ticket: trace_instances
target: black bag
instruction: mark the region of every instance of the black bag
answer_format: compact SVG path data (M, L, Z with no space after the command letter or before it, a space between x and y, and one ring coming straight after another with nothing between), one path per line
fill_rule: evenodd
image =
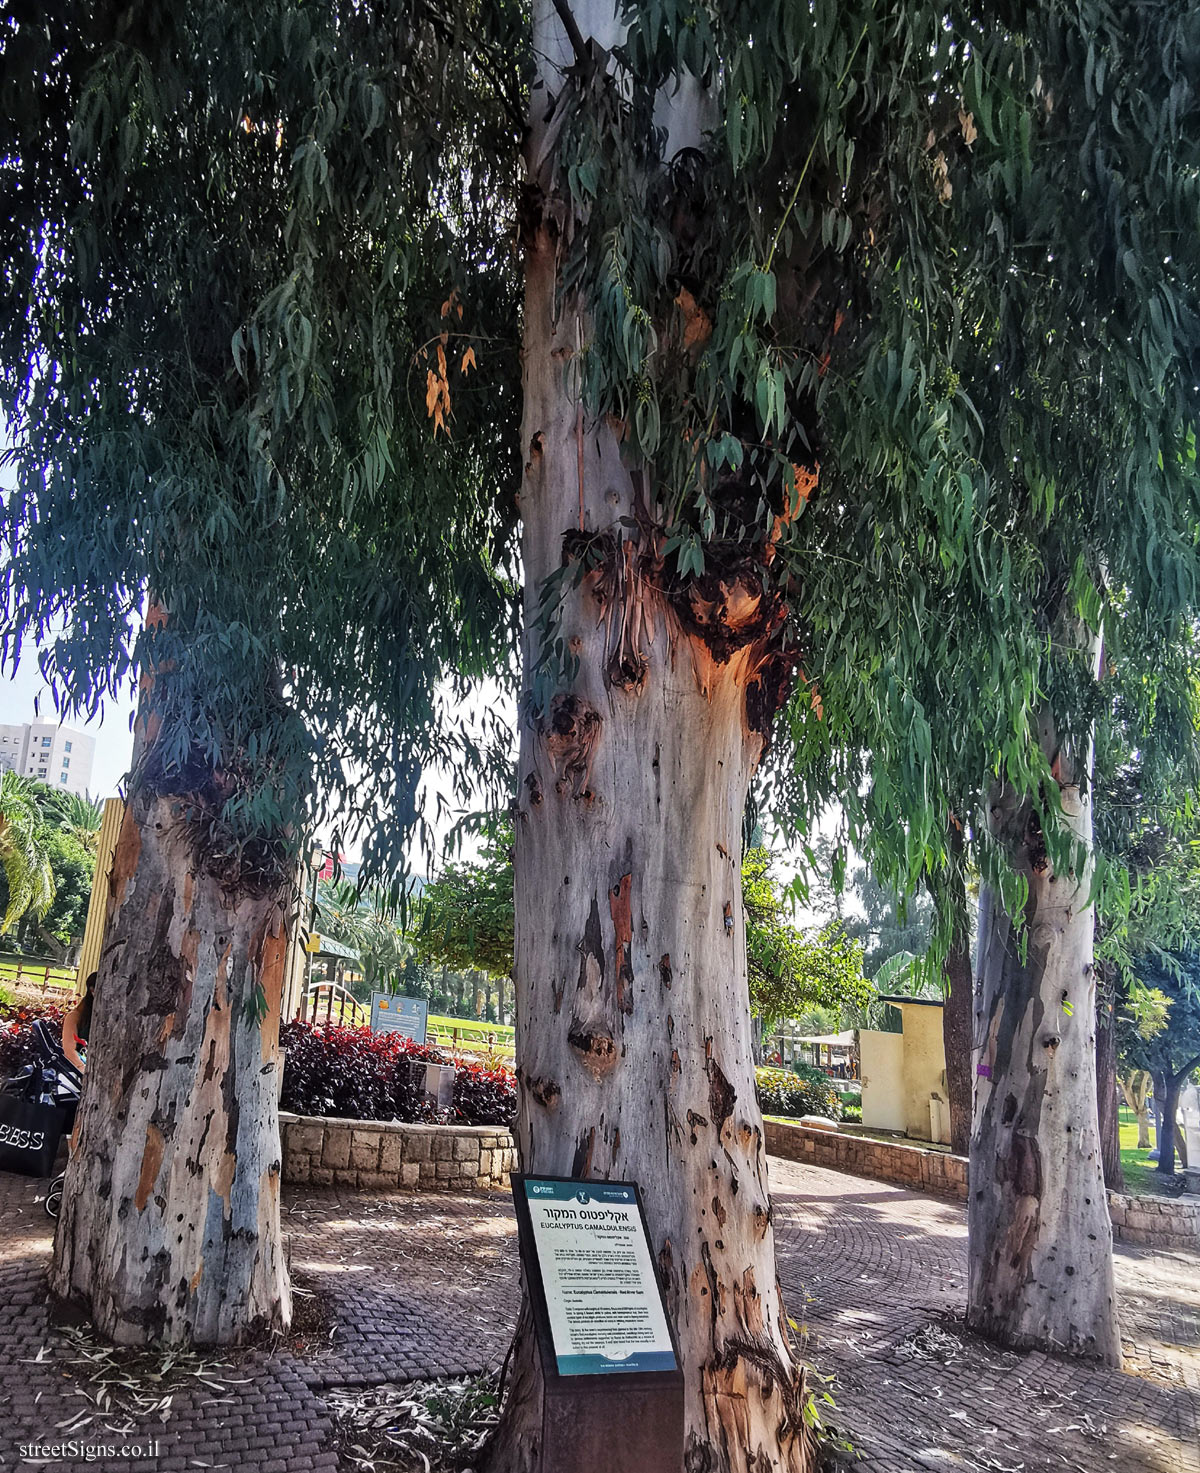
M0 1093L0 1171L8 1171L35 1177L51 1177L63 1130L63 1112L54 1105L27 1101L15 1096Z

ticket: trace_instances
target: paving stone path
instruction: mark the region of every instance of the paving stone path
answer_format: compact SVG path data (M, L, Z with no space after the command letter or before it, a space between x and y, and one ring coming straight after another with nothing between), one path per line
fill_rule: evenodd
M781 1274L791 1315L806 1333L810 1360L833 1380L837 1421L854 1443L858 1466L873 1473L984 1469L996 1473L1100 1473L1200 1473L1200 1256L1118 1248L1117 1261L1127 1359L1124 1372L1105 1371L1043 1354L1007 1355L978 1342L961 1328L965 1275L965 1222L962 1207L880 1183L775 1159L771 1163ZM296 1343L245 1353L232 1368L169 1386L168 1416L100 1415L93 1403L97 1382L70 1341L46 1325L43 1284L51 1239L34 1183L0 1174L0 1468L23 1468L21 1445L73 1441L91 1448L158 1442L152 1457L135 1460L80 1450L51 1464L68 1472L190 1473L192 1468L227 1468L252 1473L336 1473L335 1429L324 1398L330 1389L481 1369L502 1359L516 1311L516 1255L512 1211L502 1194L375 1195L315 1190L291 1190L286 1221L293 1269L329 1310L331 1324L312 1328Z

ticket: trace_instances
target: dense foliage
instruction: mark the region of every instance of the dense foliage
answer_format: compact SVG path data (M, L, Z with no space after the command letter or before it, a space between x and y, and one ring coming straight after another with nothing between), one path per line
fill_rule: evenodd
M7 1080L27 1065L40 1061L33 1045L32 1024L38 1018L44 1019L52 1028L56 1037L60 1034L62 1021L66 1011L62 1006L54 1004L32 1006L24 1003L6 1004L0 1001L0 1082Z
M95 845L101 817L98 805L74 795L58 792L48 785L6 771L0 794L0 855L5 859L0 874L0 931L7 931L6 943L31 954L64 953L83 937L95 868Z
M0 910L0 932L6 932L29 911L37 919L45 914L54 897L53 871L45 846L44 823L34 782L6 769L0 775L0 872L5 890L4 903Z
M432 1121L444 1118L424 1099L423 1063L450 1064L456 1062L444 1052L391 1033L375 1034L369 1028L321 1027L294 1021L280 1030L285 1059L281 1108L295 1113L371 1120ZM466 1125L510 1125L516 1110L516 1080L509 1070L483 1067L458 1061L456 1066L452 1119Z
M848 937L840 920L829 921L815 936L807 937L789 922L783 892L772 876L772 859L763 847L748 850L742 867L742 890L746 921L746 941L751 1011L762 1020L764 1034L768 1036L781 1019L794 1018L810 1006L866 1009L875 993L863 974L861 943Z
M448 863L436 879L424 889L411 938L419 954L461 969L479 967L495 976L509 976L513 966L514 902L511 824L501 824L488 834L478 861Z
M791 1070L759 1067L755 1071L760 1108L764 1114L794 1117L809 1115L821 1116L835 1121L842 1120L844 1111L841 1096L833 1081L821 1070L798 1064Z
M9 666L35 642L56 696L86 713L140 670L152 669L156 740L140 777L159 791L191 793L198 832L217 853L250 833L295 849L317 802L348 823L389 815L367 838L366 865L392 874L415 824L423 765L441 755L466 783L487 766L487 752L452 709L467 673L506 668L511 647L509 594L494 571L514 528L515 439L495 434L496 417L515 422L516 284L492 216L509 198L518 134L508 88L521 58L503 11L477 17L470 36L437 6L207 2L183 9L142 3L86 13L64 0L12 18L0 34L0 203L4 289L0 328L0 400L11 428L15 485L0 514L0 663ZM481 90L474 39L498 48L490 84ZM430 379L454 402L434 421L423 410ZM484 430L471 375L490 371Z

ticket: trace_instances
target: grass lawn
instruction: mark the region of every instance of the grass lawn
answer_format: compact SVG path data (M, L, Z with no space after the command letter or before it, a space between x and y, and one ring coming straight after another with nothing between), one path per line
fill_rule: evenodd
M1137 1126L1135 1113L1125 1106L1120 1106L1120 1127L1121 1159L1126 1192L1135 1195L1175 1195L1164 1188L1164 1179L1157 1172L1153 1161L1148 1160L1149 1151L1137 1149Z

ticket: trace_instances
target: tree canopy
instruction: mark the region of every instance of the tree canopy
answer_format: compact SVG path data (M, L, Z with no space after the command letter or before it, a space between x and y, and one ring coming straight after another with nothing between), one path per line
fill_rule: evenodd
M575 220L564 241L563 287L580 287L591 314L583 384L590 411L616 417L630 459L654 466L647 504L682 607L697 618L748 549L758 548L787 652L762 678L762 718L796 685L777 755L775 804L799 825L837 793L884 883L903 894L947 868L947 813L965 823L984 774L998 767L1039 796L1051 831L1055 789L1028 719L1048 693L1066 688L1074 721L1087 721L1102 699L1049 633L1064 607L1102 624L1114 658L1161 666L1196 593L1194 432L1197 349L1195 18L1179 5L1019 4L985 20L968 6L829 1L621 9L622 42L566 79L556 157ZM183 771L197 748L239 777L221 817L237 826L245 809L279 834L316 790L350 820L392 812L380 843L414 825L421 766L439 754L464 773L487 765L480 745L454 728L438 677L505 665L512 644L501 567L514 529L516 279L507 250L528 41L519 9L499 0L461 12L209 0L182 13L143 5L84 24L62 3L3 36L6 302L0 386L17 433L1 596L8 659L32 638L62 699L88 710L154 648L155 698L173 713L165 764ZM674 77L708 88L707 136L669 140L655 127L655 95ZM165 628L143 630L138 609L149 590L171 611ZM549 592L543 662L558 662Z
M844 923L834 918L809 937L788 921L784 893L772 874L772 860L767 850L759 846L746 852L742 869L742 894L746 915L746 939L751 1012L762 1021L763 1035L768 1037L778 1023L814 1007L867 1009L875 994L863 971L862 943L848 934Z
M497 571L514 527L515 442L493 427L515 413L516 286L492 215L509 197L517 131L507 93L521 61L503 7L477 18L471 34L433 5L366 11L353 4L213 3L182 10L144 4L83 15L67 3L16 16L0 37L0 172L5 290L0 332L0 400L12 427L16 489L5 498L0 596L0 661L9 666L33 643L59 702L87 714L138 670L155 672L145 696L160 719L151 777L169 791L200 787L196 769L221 772L202 817L221 843L255 832L294 848L318 800L341 822L390 816L367 840L367 869L396 870L405 838L420 821L417 794L423 766L440 753L467 780L486 768L484 748L447 710L466 675L509 663L511 598ZM453 403L436 422L424 410L430 381ZM485 365L489 391L474 392Z

